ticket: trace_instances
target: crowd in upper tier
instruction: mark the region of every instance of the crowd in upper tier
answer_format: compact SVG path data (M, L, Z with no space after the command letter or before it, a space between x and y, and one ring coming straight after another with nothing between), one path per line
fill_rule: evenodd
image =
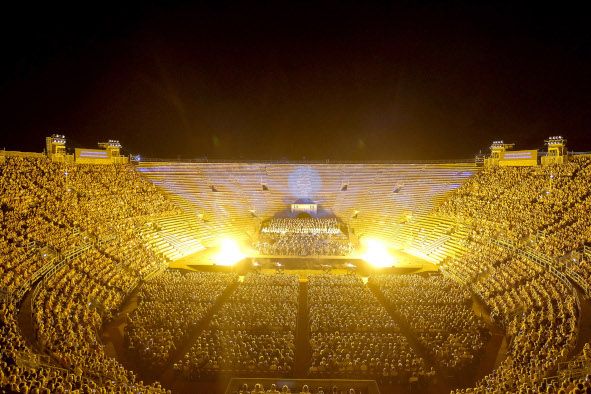
M1 386L13 391L27 391L35 387L52 387L57 392L76 387L88 392L93 387L111 392L131 388L147 391L162 391L159 385L147 386L137 381L134 374L126 370L114 359L107 356L98 337L102 324L116 313L128 292L135 287L144 276L162 267L163 261L140 241L137 230L145 218L164 213L173 214L179 212L155 187L126 165L101 166L54 163L45 158L21 157L7 157L0 167L0 249L2 253L0 268L0 284L5 303L2 309ZM34 357L33 351L25 346L20 332L14 323L21 295L31 288L32 283L51 269L50 274L39 285L32 302L33 324L38 345L50 356L49 363L36 367L17 365L14 346L29 357Z
M138 295L138 306L128 317L128 324L126 328L126 338L128 348L137 355L137 359L151 368L163 367L180 344L184 342L199 325L205 316L212 311L214 304L228 287L237 281L237 275L224 273L191 272L183 275L177 271L166 271L143 285Z
M309 371L311 375L319 375L357 377L378 377L386 381L407 382L409 378L426 379L435 373L427 369L423 359L416 354L390 315L359 277L354 275L323 275L309 276L308 298L312 357L312 361Z
M467 181L442 203L436 212L468 222L472 222L479 227L487 227L492 234L519 241L529 241L534 248L549 256L558 257L580 248L586 243L591 242L591 217L588 213L591 209L591 156L572 156L566 164L531 167L486 167Z
M348 255L353 250L346 234L342 232L340 225L336 218L273 218L262 226L259 239L255 246L261 254L272 255L295 255L299 256L320 255Z
M544 383L544 377L556 375L558 362L567 360L572 354L578 333L579 311L576 300L576 293L568 279L549 273L547 267L537 264L532 258L490 241L496 239L513 243L518 249L547 256L550 264L589 293L588 280L591 276L591 267L588 263L588 256L580 250L591 241L591 156L570 156L567 164L532 167L486 167L448 197L437 210L437 214L446 216L471 225L472 229L467 245L468 253L462 258L445 262L444 270L472 288L490 308L492 318L504 327L512 340L509 355L499 368L482 380L473 392L522 392L536 390L550 393L565 392L564 387L570 386L569 392L576 392L577 388L565 381L557 385Z
M232 371L240 373L255 373L289 375L293 369L295 352L295 335L298 305L298 276L282 274L272 275L250 274L245 276L227 302L214 314L209 325L197 338L190 349L179 362L175 363L175 369L188 379L200 377L204 374Z
M375 275L370 278L370 283L378 287L394 310L404 319L420 342L442 369L460 369L472 363L474 358L478 356L486 341L486 326L483 321L479 320L471 307L472 303L470 292L456 283L449 279L438 275L427 277L416 275Z
M82 245L109 238L110 242L103 244L104 252L118 261L122 261L141 276L153 270L160 262L149 249L142 244L135 230L143 217L160 213L177 211L154 186L142 178L129 166L88 166L57 163L41 158L8 157L0 167L0 249L6 261L0 267L0 284L10 293L22 286L28 286L32 276L51 260L52 252L65 253Z

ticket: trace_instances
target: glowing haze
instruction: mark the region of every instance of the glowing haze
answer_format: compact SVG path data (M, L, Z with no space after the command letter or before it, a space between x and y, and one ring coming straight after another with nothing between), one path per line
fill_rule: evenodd
M387 245L385 242L377 239L369 238L364 238L360 240L361 246L361 253L362 259L377 268L390 267L394 266L396 261L394 257L389 253Z
M225 266L231 266L237 263L241 260L247 256L242 250L238 242L230 238L224 238L219 241L219 249L218 254L214 255L213 259L216 265Z

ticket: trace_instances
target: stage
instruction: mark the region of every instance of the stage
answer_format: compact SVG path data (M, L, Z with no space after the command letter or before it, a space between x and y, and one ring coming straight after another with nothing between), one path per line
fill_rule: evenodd
M356 271L360 273L369 273L379 271L397 273L409 273L432 272L438 271L438 266L418 257L410 255L400 250L390 248L389 253L395 258L392 267L381 267L377 268L363 260L360 254L355 252L347 256L316 256L262 255L252 250L240 261L232 266L217 264L215 256L219 253L218 248L209 248L199 252L169 263L170 268L198 271L230 271L245 272L255 269L266 270L275 269L308 271L312 270L327 271L337 270L345 272Z

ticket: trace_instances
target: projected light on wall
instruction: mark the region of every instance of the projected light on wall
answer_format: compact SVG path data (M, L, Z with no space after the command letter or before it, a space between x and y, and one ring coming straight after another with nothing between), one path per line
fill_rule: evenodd
M314 199L316 195L322 188L322 181L318 172L310 166L299 166L288 175L288 184L291 195L297 199Z

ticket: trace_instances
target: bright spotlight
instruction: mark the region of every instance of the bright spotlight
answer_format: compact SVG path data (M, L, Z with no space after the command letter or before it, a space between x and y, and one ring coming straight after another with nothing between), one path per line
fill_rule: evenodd
M239 244L235 240L226 238L219 241L219 251L213 258L216 264L222 266L231 266L235 264L247 256L241 251Z
M362 239L361 242L363 248L362 251L362 259L377 268L387 267L391 267L394 265L395 261L394 257L388 252L388 248L384 242L374 239Z

